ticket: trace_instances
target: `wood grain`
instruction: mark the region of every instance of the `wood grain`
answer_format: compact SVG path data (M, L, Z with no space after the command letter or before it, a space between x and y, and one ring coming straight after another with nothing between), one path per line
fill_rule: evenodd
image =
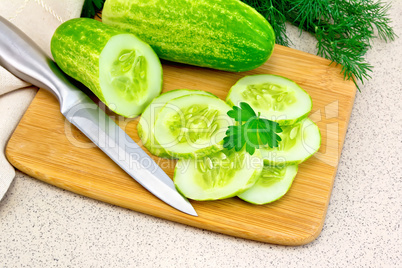
M82 134L64 119L59 112L59 105L54 97L43 90L40 90L9 141L6 151L9 161L20 170L38 179L67 190L112 204L173 221L234 236L271 243L287 245L302 245L310 242L318 236L322 228L345 135L354 99L356 88L352 82L342 80L341 68L322 58L282 46L276 46L274 53L270 60L258 69L243 73L230 73L165 62L163 67L164 75L164 83L163 92L178 88L199 89L209 91L224 99L231 86L240 78L249 74L268 73L286 76L295 81L311 95L313 100L313 108L310 118L318 124L322 134L322 146L318 153L300 166L298 174L289 192L281 199L271 204L260 206L249 204L237 198L233 198L219 201L199 202L191 201L200 217L193 217L177 211L150 194L132 179ZM110 114L135 141L140 143L136 129L138 119L126 119ZM172 177L175 161L155 157L155 161Z

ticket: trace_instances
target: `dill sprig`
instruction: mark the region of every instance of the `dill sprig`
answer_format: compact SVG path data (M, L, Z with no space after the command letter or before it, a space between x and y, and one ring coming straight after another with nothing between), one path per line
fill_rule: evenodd
M352 79L357 86L357 81L363 82L371 77L372 67L364 58L365 54L371 47L372 40L377 37L385 41L392 41L397 37L390 25L391 21L388 15L388 11L391 6L380 1L368 0L241 0L254 8L259 12L270 22L274 29L276 36L276 43L283 45L288 46L290 41L286 34L286 20L299 27L299 29L307 31L315 35L317 41L318 55L319 55L343 66L342 72L344 75L345 79Z

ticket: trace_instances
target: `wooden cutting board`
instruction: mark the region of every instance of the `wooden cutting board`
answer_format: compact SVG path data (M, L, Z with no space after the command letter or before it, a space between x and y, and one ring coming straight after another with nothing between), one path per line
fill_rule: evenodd
M282 199L273 203L261 206L249 204L237 198L215 201L201 202L191 201L199 217L189 216L174 209L162 202L140 186L74 127L63 118L59 111L59 104L53 96L43 90L39 91L11 138L6 149L7 158L18 169L38 179L64 189L86 196L119 206L173 221L234 236L271 243L287 245L301 245L313 241L319 234L322 228L352 107L356 91L355 85L350 81L344 81L340 66L330 65L330 61L313 55L277 45L273 55L267 63L255 70L242 73L232 73L212 70L171 63L164 63L164 91L181 88L208 90L224 100L229 89L237 80L246 75L267 73L285 76L295 81L311 95L313 100L313 107L310 118L318 124L322 134L322 146L317 154L302 164L290 190ZM115 119L120 119L119 124L135 141L140 143L136 129L138 119L124 119L112 114ZM175 161L154 157L158 164L172 177Z

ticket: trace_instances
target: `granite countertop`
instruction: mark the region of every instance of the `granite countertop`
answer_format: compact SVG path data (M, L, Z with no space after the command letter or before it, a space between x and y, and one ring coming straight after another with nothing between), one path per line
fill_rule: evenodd
M402 38L390 43L376 40L366 58L374 67L373 79L361 86L362 92L357 94L322 234L312 243L298 247L278 246L236 238L175 223L107 204L71 193L39 181L19 172L7 195L0 204L0 267L49 267L53 266L70 267L253 267L277 266L282 267L399 267L402 261L402 232L401 228L402 210L402 56ZM294 41L293 48L315 54L316 50L314 38L306 33L299 39L297 30L291 26L289 33ZM402 1L393 1L393 7L390 13L396 33L402 36Z

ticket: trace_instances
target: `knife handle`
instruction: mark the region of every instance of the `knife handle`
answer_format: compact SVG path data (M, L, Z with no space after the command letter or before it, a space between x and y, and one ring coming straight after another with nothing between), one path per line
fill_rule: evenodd
M54 61L51 60L36 43L10 22L4 18L0 16L0 65L19 78L41 88L48 90L56 96L60 103L62 113L75 103L69 103L70 100L75 102L87 97L83 92L78 89L67 79L65 74L61 71Z

